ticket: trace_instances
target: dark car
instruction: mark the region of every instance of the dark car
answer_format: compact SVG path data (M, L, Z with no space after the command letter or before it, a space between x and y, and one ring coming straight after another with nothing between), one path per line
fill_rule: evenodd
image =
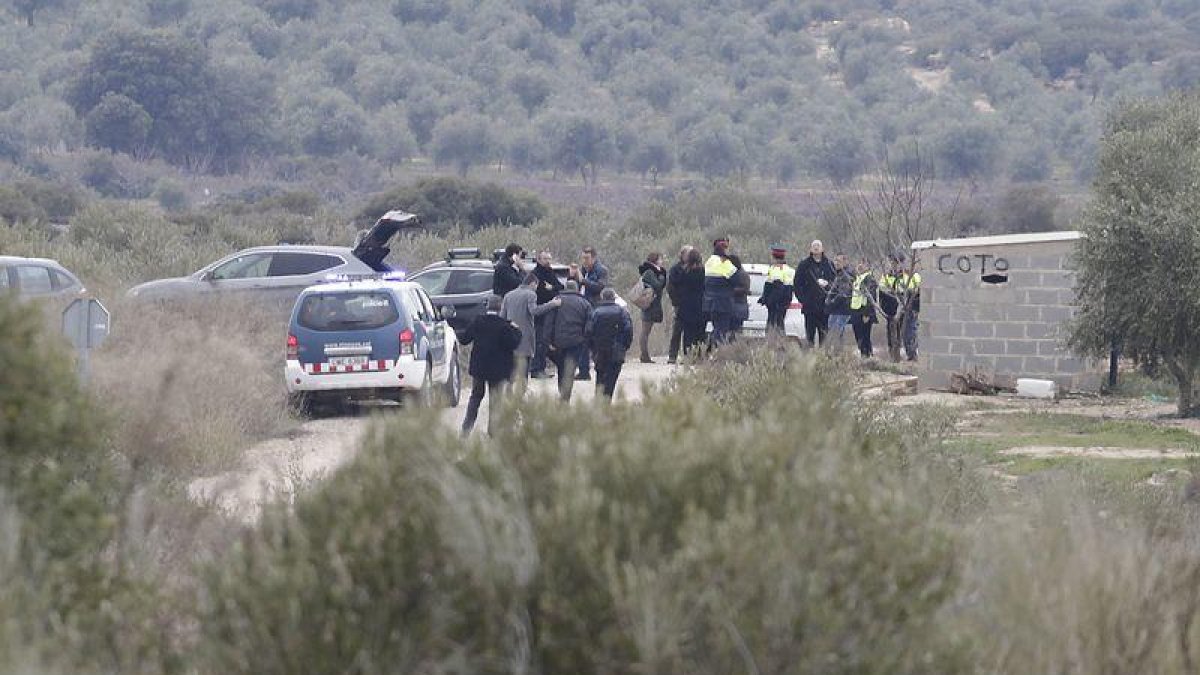
M427 266L420 271L407 278L421 285L437 307L443 310L450 306L455 311L447 313L451 326L456 330L463 330L480 314L484 312L488 298L492 296L494 261L483 258L479 248L459 248L450 250L444 260ZM553 265L555 272L559 279L565 283L569 269L566 265ZM523 266L526 272L533 270L535 262L525 260Z

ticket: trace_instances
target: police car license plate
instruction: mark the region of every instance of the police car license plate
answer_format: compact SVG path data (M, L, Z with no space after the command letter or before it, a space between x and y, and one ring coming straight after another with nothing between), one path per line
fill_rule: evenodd
M333 356L328 359L331 366L366 366L369 360L368 355L353 355L351 356Z

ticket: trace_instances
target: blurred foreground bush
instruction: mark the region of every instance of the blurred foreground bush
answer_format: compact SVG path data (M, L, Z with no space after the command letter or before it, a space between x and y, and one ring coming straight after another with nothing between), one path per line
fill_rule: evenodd
M863 431L862 416L873 414L831 381L832 370L817 360L760 355L695 371L639 403L603 407L526 405L508 414L521 418L492 439L465 441L427 416L401 416L377 427L356 462L296 505L294 515L277 513L229 560L213 570L204 603L200 653L213 672L635 672L946 672L958 669L957 650L934 630L938 610L954 591L957 577L953 540L935 512L946 502L934 453L907 456L893 437ZM716 381L735 387L722 401L706 395ZM812 383L805 397L791 395L797 381ZM928 446L930 436L909 440Z
M0 296L0 600L0 670L7 672L25 668L40 672L54 666L72 667L84 663L100 672L156 670L157 630L154 623L150 588L124 574L119 538L121 503L120 466L105 447L106 421L76 385L71 361L57 341L42 334L39 314Z

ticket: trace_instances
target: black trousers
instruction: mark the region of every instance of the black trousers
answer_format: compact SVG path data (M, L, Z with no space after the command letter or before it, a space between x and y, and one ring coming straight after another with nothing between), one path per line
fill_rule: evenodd
M613 399L618 379L624 364L624 354L612 349L599 349L592 352L596 375L596 384L597 392L609 400Z
M863 357L869 357L873 356L872 334L872 329L874 322L869 320L869 315L863 312L854 312L851 316L851 323L860 353Z
M767 326L768 332L773 331L781 335L785 333L785 321L788 307L784 306L767 306Z
M809 345L815 347L818 343L824 345L828 331L828 315L823 311L815 311L811 312L805 311L803 314L805 321L806 338Z
M677 312L673 318L668 355L670 360L675 362L683 345L684 324Z
M488 381L478 378L473 378L472 388L462 427L464 433L470 432L474 427L482 401L487 392L489 400L489 409L488 430L491 434L494 421L499 408L499 403L503 396L508 384L508 380Z
M701 320L688 322L680 321L682 333L682 348L684 355L689 354L696 348L704 344L705 338L706 323L702 318Z

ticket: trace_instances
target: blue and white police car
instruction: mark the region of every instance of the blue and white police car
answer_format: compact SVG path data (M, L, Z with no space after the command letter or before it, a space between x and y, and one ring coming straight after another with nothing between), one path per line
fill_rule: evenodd
M390 274L355 277L338 277L303 290L296 301L289 324L285 372L289 402L295 411L306 412L315 403L371 399L405 400L420 405L430 405L440 396L450 407L459 404L461 383L457 336L421 286Z

